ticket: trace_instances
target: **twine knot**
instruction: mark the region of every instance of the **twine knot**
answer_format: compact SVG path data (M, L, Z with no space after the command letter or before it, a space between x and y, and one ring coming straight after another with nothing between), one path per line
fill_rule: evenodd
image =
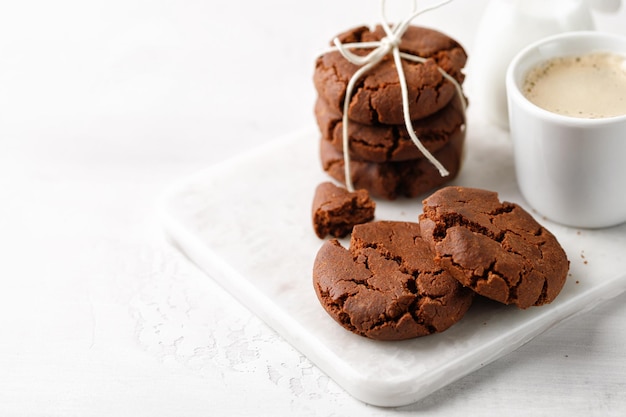
M388 54L393 48L399 47L401 40L401 36L398 36L394 33L392 33L381 39L381 49L382 49L386 50Z

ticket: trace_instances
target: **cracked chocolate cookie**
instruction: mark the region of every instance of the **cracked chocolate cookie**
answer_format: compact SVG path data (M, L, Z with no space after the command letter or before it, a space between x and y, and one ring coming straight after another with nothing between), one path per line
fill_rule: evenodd
M440 74L439 67L460 83L465 79L462 70L467 60L467 54L460 44L446 35L431 29L411 25L403 36L399 47L400 51L428 59L424 64L403 59L402 65L407 82L410 114L411 120L417 120L433 114L445 107L456 93L454 85ZM401 93L397 72L392 55L388 55L359 80L350 99L348 114L350 120L366 124L392 124L396 125L404 123ZM332 51L319 57L316 62L313 79L318 94L337 112L343 114L343 105L349 80L360 67L349 62L337 51ZM384 30L379 25L373 30L362 25L337 36L344 43L379 41L385 36ZM351 49L355 54L366 55L372 49Z
M378 340L401 340L423 336L444 331L462 318L472 303L473 293L462 286L433 261L433 256L427 244L421 239L419 223L390 221L380 221L354 226L349 250L344 248L336 239L326 241L317 254L313 269L313 284L320 302L329 315L345 328L359 335Z
M312 210L313 225L315 233L319 238L323 238L330 234L335 237L344 237L352 231L354 225L364 223L373 219L375 214L375 202L370 199L369 193L365 190L358 190L351 192L330 182L325 182L318 185L315 193Z
M465 137L465 131L461 129L452 135L448 144L434 153L435 158L444 165L450 174L443 178L436 168L425 158L393 162L376 163L350 159L351 177L355 188L368 190L372 196L380 197L391 200L401 196L412 198L425 193L454 179L458 173L461 167ZM340 182L345 182L345 174L343 154L335 149L329 141L320 139L320 152L322 167L330 176Z
M507 304L514 304L523 309L552 302L560 292L566 280L569 264L566 254L555 237L518 204L499 201L497 193L479 189L459 187L445 187L424 200L424 213L420 215L421 235L436 254L435 260L463 285L488 298Z
M400 161L423 158L422 154L412 141L404 125L369 125L350 121L348 127L351 158L376 163ZM456 95L445 108L430 116L413 122L413 126L416 134L422 143L431 153L437 151L446 145L454 134L458 134L465 122L462 103ZM334 110L322 99L318 97L315 107L316 120L324 140L330 141L333 146L337 151L342 152L343 148L342 128L343 130L342 114Z

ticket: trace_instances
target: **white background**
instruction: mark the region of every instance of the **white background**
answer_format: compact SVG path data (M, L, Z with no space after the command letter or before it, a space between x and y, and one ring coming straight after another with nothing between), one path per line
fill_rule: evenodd
M564 415L626 415L626 296L622 295L583 316L547 332L520 349L411 406L391 410L372 407L356 401L166 242L155 214L156 201L169 184L206 167L313 123L314 92L312 78L314 57L338 31L378 21L379 4L377 0L255 1L124 0L0 1L0 416L132 416L347 415L378 416L395 414L456 416L479 415ZM472 56L473 36L486 1L460 0L415 22L438 28L460 41ZM599 29L626 34L626 13L623 8L618 16L596 15ZM471 96L471 75L468 71L467 92Z

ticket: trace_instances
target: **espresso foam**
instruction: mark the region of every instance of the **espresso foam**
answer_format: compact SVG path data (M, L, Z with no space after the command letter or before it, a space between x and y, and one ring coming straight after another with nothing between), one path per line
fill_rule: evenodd
M549 111L567 116L583 118L602 118L626 115L626 57L608 53L594 53L586 55L561 57L550 60L533 69L528 73L523 86L524 95L533 103Z

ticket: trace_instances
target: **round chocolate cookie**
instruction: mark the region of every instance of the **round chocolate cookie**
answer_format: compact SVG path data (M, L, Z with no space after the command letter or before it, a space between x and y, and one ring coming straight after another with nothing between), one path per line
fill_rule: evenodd
M378 340L402 340L437 333L447 329L462 318L472 303L473 293L462 286L433 261L433 256L427 244L421 239L419 224L406 222L381 221L354 226L349 250L344 248L336 239L327 241L320 249L315 260L313 270L313 284L320 302L329 315L345 328L359 335Z
M434 113L446 106L456 93L454 85L443 77L438 68L443 70L460 83L465 79L462 71L467 59L466 53L460 44L451 38L435 30L410 25L402 38L399 49L404 52L427 59L424 63L402 60L408 89L410 120L418 120ZM378 123L398 125L404 123L401 92L397 71L391 54L389 54L359 80L350 99L348 116L351 120L366 124L374 124ZM349 62L337 51L331 51L317 58L313 79L318 94L337 112L343 114L343 105L349 80L360 67ZM373 31L364 26L353 29L337 36L342 43L349 43L379 41L385 36L384 30L378 25ZM355 54L366 55L372 49L351 49Z
M443 178L437 169L425 158L394 162L376 163L351 159L350 164L351 176L355 189L367 189L372 196L381 197L392 200L400 196L412 198L427 192L454 179L460 170L462 161L465 136L465 131L460 128L452 134L448 144L433 154L446 168L450 174ZM338 181L345 182L344 158L342 153L336 150L328 140L320 139L320 151L322 167L329 175Z
M424 200L424 213L420 215L421 235L429 244L436 255L436 261L463 285L488 298L507 304L514 304L523 309L552 302L560 292L565 282L569 267L569 260L556 238L527 212L517 204L499 201L497 193L479 189L459 187L445 187Z
M379 163L391 161L401 161L422 158L422 154L412 141L404 125L369 125L350 121L348 125L348 132L351 157L360 160ZM440 149L448 143L453 134L459 130L465 123L462 103L456 95L445 108L430 116L413 122L413 127L418 138L431 153ZM322 99L318 97L315 107L315 114L323 139L330 141L335 149L341 152L343 148L343 123L341 113L336 112Z

